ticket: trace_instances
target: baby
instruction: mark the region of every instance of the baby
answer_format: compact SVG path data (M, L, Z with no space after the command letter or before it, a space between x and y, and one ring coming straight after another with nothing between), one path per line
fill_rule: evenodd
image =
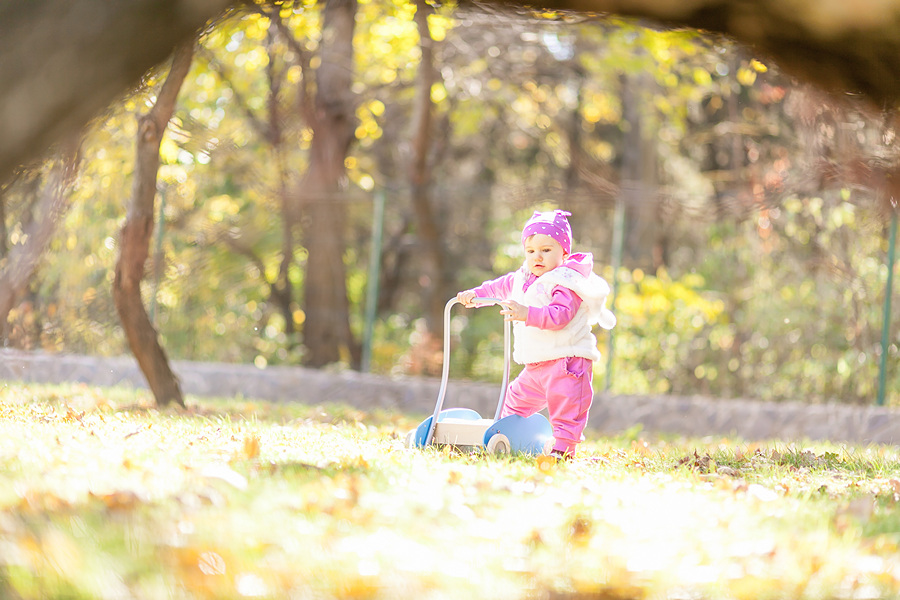
M605 280L593 273L593 256L589 253L572 253L572 234L567 211L558 210L549 212L535 212L522 230L522 241L526 257L522 267L499 278L485 282L475 288L459 292L456 298L467 307L475 306L473 299L477 297L493 297L507 301L509 307L500 312L514 323L513 360L525 367L508 387L501 418L513 414L527 417L547 407L554 435L553 454L567 458L574 456L576 447L582 440L593 398L592 377L593 361L601 358L596 339L591 330L593 323L609 330L614 327L617 318L604 306L610 289Z

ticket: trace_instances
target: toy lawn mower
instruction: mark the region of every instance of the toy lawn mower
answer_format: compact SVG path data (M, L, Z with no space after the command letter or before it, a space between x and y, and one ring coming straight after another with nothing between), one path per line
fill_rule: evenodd
M433 414L407 435L406 442L409 448L420 448L432 445L449 445L470 451L482 449L490 453L519 453L536 455L544 452L545 445L552 440L552 429L548 419L541 414L524 417L517 415L510 415L501 419L509 379L511 347L511 322L504 321L504 359L503 376L498 404L493 418L483 418L474 410L466 408L455 408L443 409L443 403L446 395L449 373L450 337L450 315L452 306L460 302L454 297L445 305L444 314L443 363L441 383ZM507 302L494 298L476 298L472 301L481 307L497 305L508 307Z

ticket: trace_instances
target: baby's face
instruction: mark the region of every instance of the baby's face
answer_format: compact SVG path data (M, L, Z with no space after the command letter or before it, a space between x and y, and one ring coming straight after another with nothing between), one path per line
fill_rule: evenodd
M525 239L524 246L526 258L526 266L531 273L538 277L562 264L567 255L560 244L556 240L549 236L544 234L535 234Z

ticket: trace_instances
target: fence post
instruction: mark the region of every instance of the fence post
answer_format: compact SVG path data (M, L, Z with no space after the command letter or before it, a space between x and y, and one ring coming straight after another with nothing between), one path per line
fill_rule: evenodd
M383 190L377 190L374 197L372 235L367 283L364 330L361 358L361 372L369 372L371 363L372 343L376 313L379 285L383 229L385 196Z
M618 271L621 266L624 240L625 214L623 199L620 194L616 201L614 216L614 225L612 241L612 295L609 308L615 312L618 284ZM608 343L606 374L604 385L604 391L608 393L611 388L613 376L613 368L615 328L608 331Z
M892 288L898 216L898 208L895 201L891 201L892 212L887 263L888 267L884 306L882 332L882 348L879 375L879 386L877 400L878 406L883 406L885 401L886 372L890 330Z

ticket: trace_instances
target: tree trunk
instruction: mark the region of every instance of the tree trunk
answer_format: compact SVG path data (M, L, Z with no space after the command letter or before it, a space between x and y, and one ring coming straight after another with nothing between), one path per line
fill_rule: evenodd
M659 258L653 256L660 253L658 246L659 214L659 205L654 186L655 177L649 138L644 129L644 122L641 112L640 99L635 92L638 82L622 74L620 80L623 122L629 123L623 141L620 193L625 204L626 228L624 243L625 264L639 265L648 272L655 272Z
M304 342L307 352L303 362L314 368L345 360L358 367L360 359L360 345L354 340L349 323L349 305L344 262L346 210L343 194L346 178L344 162L355 132L355 95L351 90L353 67L353 38L357 0L327 0L324 8L321 62L316 74L316 97L311 123L313 131L309 168L301 180L298 194L304 228L304 241L308 254L304 292L305 321L304 328Z
M42 187L36 182L37 199L33 211L34 218L27 223L23 223L25 231L25 242L6 249L5 215L1 209L0 214L3 219L2 244L3 250L0 254L0 258L6 257L5 265L0 270L0 343L5 343L8 338L8 315L28 285L42 255L50 241L57 225L69 207L65 190L77 171L78 157L77 151L73 151L52 169L48 182ZM4 201L0 197L0 207L5 207Z
M0 260L5 259L7 256L9 251L8 244L8 232L6 224L6 191L7 187L0 187ZM0 321L1 324L4 321Z
M442 242L442 235L431 199L430 189L432 176L429 155L432 143L434 106L431 97L431 88L439 77L434 64L433 42L427 20L433 9L425 0L416 0L416 21L420 39L421 57L416 86L416 95L412 118L411 137L412 156L410 161L409 176L411 187L411 198L416 219L417 237L421 246L422 276L420 280L427 334L434 340L441 340L443 332L443 310L446 299L444 248Z
M120 233L120 253L116 267L113 294L117 310L130 347L159 406L174 403L183 407L184 403L180 387L143 304L141 296L141 281L144 275L154 223L154 213L160 144L168 123L173 114L178 93L191 65L193 50L192 44L179 46L175 52L171 68L155 104L147 114L140 117L139 122L132 196L128 209L126 221Z

